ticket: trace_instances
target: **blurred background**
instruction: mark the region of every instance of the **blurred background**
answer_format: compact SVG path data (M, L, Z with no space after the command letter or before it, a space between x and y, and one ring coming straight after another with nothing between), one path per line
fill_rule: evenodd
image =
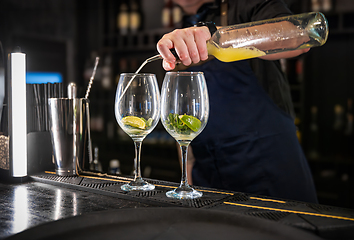
M49 73L58 76L64 86L73 81L78 85L78 97L84 97L87 85L92 73L95 57L100 56L100 62L90 95L91 129L93 145L97 149L95 157L101 163L96 168L106 173L110 171L110 160L119 159L121 174L131 174L133 167L134 149L132 140L121 130L115 120L113 108L117 81L121 72L134 72L145 59L156 54L156 43L163 34L177 27L181 17L181 11L168 0L19 0L0 0L0 38L4 51L4 58L18 46L27 55L27 72L32 73ZM295 13L322 11L328 19L330 32L327 43L323 47L311 49L309 53L294 59L281 60L282 66L291 84L292 94L297 116L295 122L298 128L298 137L306 154L314 176L320 203L337 206L354 208L354 131L353 127L354 111L353 107L354 91L354 0L287 0L287 5ZM175 142L160 124L144 141L142 151L142 173L145 177L180 182L180 170ZM145 65L142 72L155 73L161 86L165 72L161 66L161 60ZM0 95L4 95L3 78L0 78ZM0 71L4 72L4 67L0 67Z

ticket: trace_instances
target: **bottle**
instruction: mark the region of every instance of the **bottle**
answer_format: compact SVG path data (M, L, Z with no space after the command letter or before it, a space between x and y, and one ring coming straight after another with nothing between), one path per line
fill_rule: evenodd
M109 164L109 173L112 174L117 174L117 175L121 174L120 165L120 161L116 159L112 159Z
M94 150L94 155L93 166L93 170L98 172L102 172L102 166L99 160L99 151L98 147L95 147Z
M304 78L304 62L303 58L300 57L296 62L296 69L295 69L297 81L298 83L302 83Z
M131 3L131 10L129 14L129 28L130 32L134 34L135 33L140 29L141 23L141 15L139 11L139 6L137 0L133 0Z
M110 89L112 84L111 75L111 66L112 60L110 55L107 55L105 58L103 67L102 68L102 78L101 83L103 88L106 89Z
M126 2L125 1L121 3L119 11L117 17L117 27L121 35L127 35L128 31L129 23L129 19L128 6Z
M321 5L320 0L311 0L311 10L315 12L320 11L321 9Z
M173 5L172 0L165 0L165 4L162 10L161 18L162 26L165 28L172 28L173 26L173 8L172 10Z
M322 3L322 8L324 12L328 12L332 10L332 0L323 0Z
M181 7L180 8L177 4L173 4L172 12L173 26L174 27L178 26L178 24L182 21L183 13Z
M214 56L221 61L225 62L229 62L253 58L271 54L294 50L309 48L323 45L327 41L328 33L328 23L324 15L318 12L312 12L265 20L241 24L220 28L215 32L207 43L208 53Z

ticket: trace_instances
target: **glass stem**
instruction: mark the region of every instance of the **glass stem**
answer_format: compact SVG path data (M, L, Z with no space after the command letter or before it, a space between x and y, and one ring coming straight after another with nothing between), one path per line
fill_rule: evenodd
M134 141L135 149L135 157L134 161L135 173L135 177L134 181L143 179L141 177L140 159L141 151L142 141L140 140L136 140Z
M189 142L184 142L180 141L179 143L180 145L182 160L182 174L180 187L189 187L187 175L187 154L188 150Z

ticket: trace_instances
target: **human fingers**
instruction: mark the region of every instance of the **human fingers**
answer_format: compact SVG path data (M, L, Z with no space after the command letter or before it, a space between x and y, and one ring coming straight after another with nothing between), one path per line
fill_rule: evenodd
M173 70L175 68L176 64L175 62L169 62L164 59L163 58L162 64L163 68L167 71Z
M206 43L211 37L209 29L204 26L202 27L195 27L184 29L180 31L176 32L178 33L178 37L174 43L176 51L182 63L187 66L192 63L197 63L201 60L206 60L208 57L207 47Z
M166 34L158 41L157 45L157 49L163 59L169 62L175 62L176 60L176 59L171 52L170 49L174 47L173 41L171 39L172 37L168 36L173 33L168 33L170 34Z
M195 57L197 49L194 42L194 37L193 32L191 28L188 28L184 29L177 29L172 32L168 37L173 42L174 48L182 64L187 66L191 64L192 62L192 58L190 53L192 53L193 57L196 61L198 61Z
M206 42L211 38L211 35L209 29L205 26L201 27L197 27L198 31L195 31L194 36L195 41L197 46L200 60L207 60L208 56L207 46Z
M175 61L175 57L173 55L170 51L171 48L174 48L180 60L183 64L187 66L191 64L192 62L197 63L201 60L206 60L208 57L206 42L211 36L208 27L190 27L192 28L178 29L175 30L170 33L164 35L157 44L157 49L163 58L166 62L162 64L165 69L171 67Z

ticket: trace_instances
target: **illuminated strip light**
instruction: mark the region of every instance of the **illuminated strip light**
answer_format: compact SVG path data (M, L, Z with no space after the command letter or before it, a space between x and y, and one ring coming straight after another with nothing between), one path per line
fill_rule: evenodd
M269 199L254 197L250 197L250 199L258 200L263 201L267 201L272 202L281 203L285 204L287 202L283 201L271 199Z
M200 189L196 189L199 191L213 193L222 194L231 195L235 195L233 193L225 192L216 191L208 190Z
M10 67L9 90L9 122L10 144L10 155L12 170L12 177L23 177L27 176L27 132L26 99L26 55L22 53L11 53L9 57L10 57Z
M79 177L94 179L100 180L111 181L121 182L126 183L128 183L132 180L128 181L115 179L110 179L102 178L98 177L88 176L79 175Z
M228 202L224 202L224 204L239 206L244 207L260 209L266 210L277 211L282 212L299 214L306 215L331 218L337 219L344 220L354 221L354 218L351 218L339 216L330 215L313 213L309 212L296 211L290 210L273 208L257 206L251 205L243 204Z

